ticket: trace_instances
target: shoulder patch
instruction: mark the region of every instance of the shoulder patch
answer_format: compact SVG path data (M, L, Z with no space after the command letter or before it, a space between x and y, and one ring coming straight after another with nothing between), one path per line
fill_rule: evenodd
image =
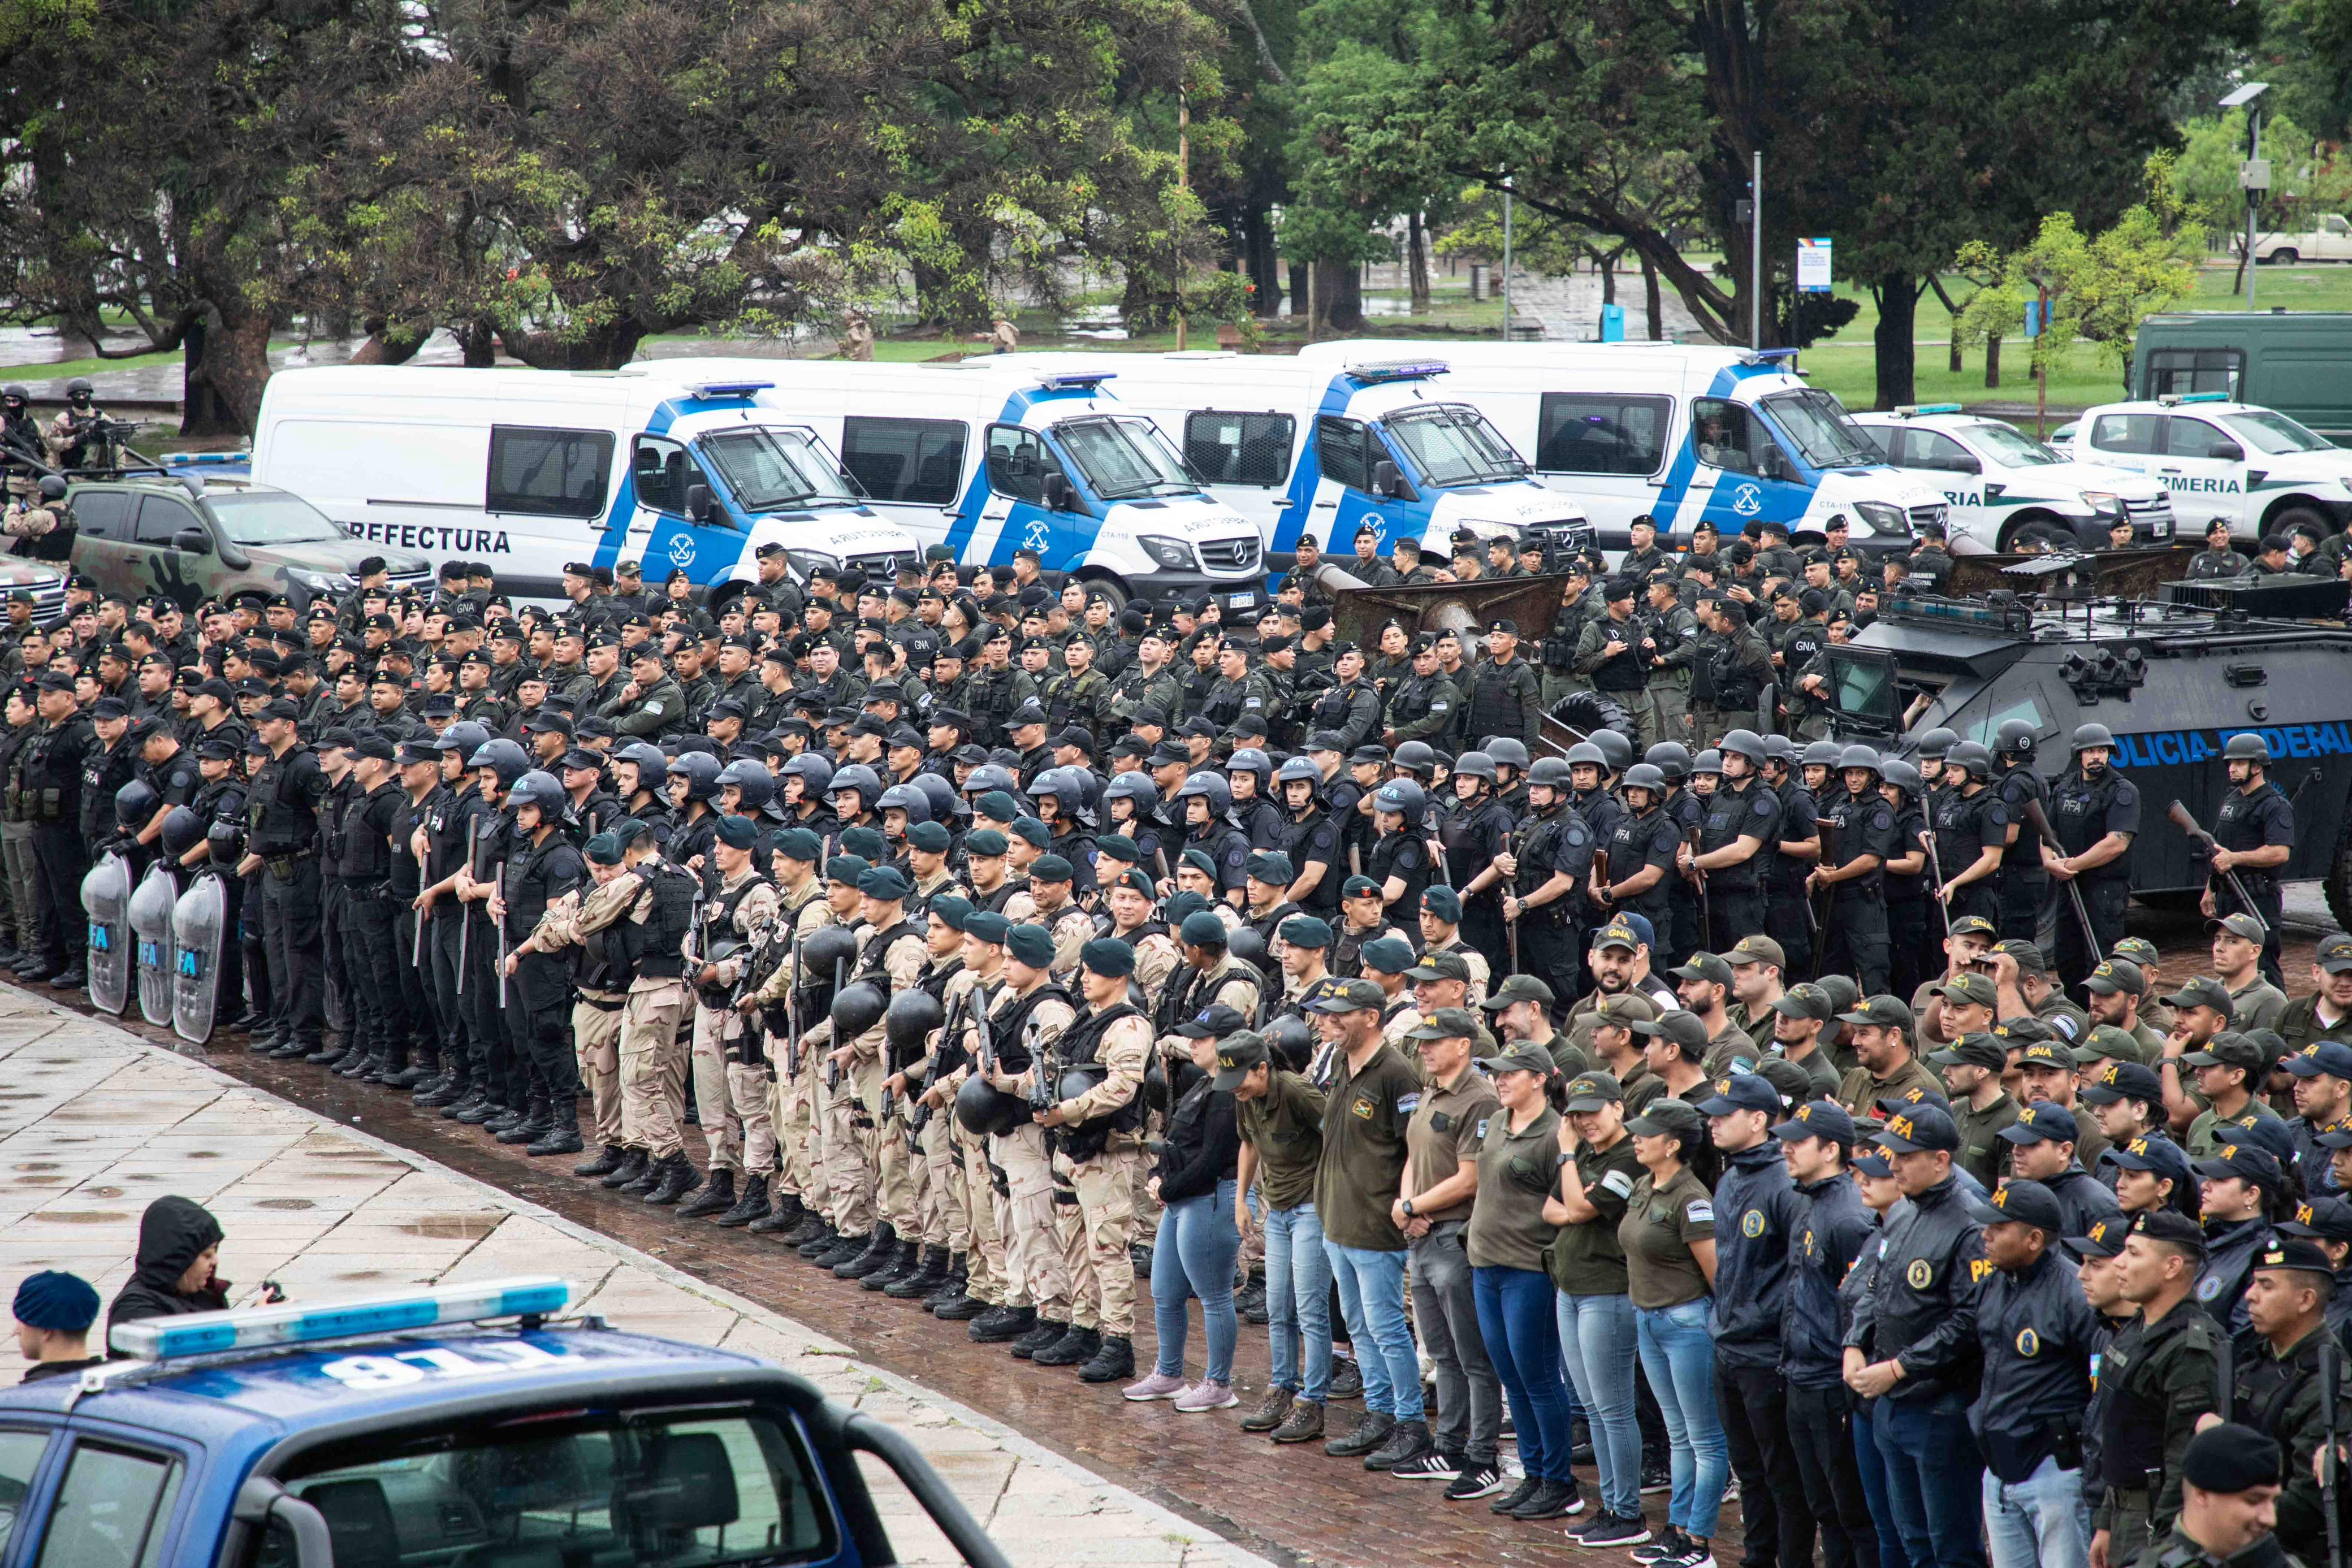
M2195 1293L2200 1302L2209 1302L2218 1298L2224 1281L2217 1275L2199 1281L2195 1288Z
M1871 825L1874 830L1885 831L1891 830L1894 824L1894 819L1891 811L1882 809L1874 815Z
M1399 1095L1395 1103L1397 1114L1409 1116L1416 1110L1422 1100L1422 1094L1417 1091Z
M1934 1269L1930 1261L1925 1258L1913 1260L1906 1270L1906 1282L1915 1291L1925 1291L1933 1283Z
M1602 1189L1611 1193L1622 1200L1630 1197L1633 1187L1633 1180L1621 1169L1612 1169L1603 1173L1599 1184Z
M1686 1210L1686 1218L1689 1223L1713 1223L1715 1216L1712 1201L1706 1199L1694 1199L1689 1202Z
M1446 700L1439 699L1432 702L1430 711L1433 713L1442 713L1447 711L1449 704Z

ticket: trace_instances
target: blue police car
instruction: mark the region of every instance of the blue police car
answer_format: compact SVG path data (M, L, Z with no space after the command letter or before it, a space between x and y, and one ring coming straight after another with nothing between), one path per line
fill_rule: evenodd
M900 1478L968 1563L1002 1568L1005 1560L908 1443L879 1422L829 1402L813 1384L751 1356L618 1332L594 1318L551 1322L573 1295L565 1281L535 1277L434 1288L337 1304L264 1307L122 1323L109 1337L120 1360L0 1392L0 1568L749 1568L754 1564L882 1564L898 1561L857 1467L858 1452L873 1453Z

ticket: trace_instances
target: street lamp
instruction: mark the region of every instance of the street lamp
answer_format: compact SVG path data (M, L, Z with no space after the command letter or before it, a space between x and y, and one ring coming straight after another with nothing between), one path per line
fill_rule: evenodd
M2257 100L2269 89L2267 82L2252 82L2238 86L2219 101L2224 110L2244 106L2248 111L2250 132L2249 153L2240 171L2240 183L2245 193L2246 212L2245 263L2245 309L2250 312L2256 309L2256 256L2257 209L2261 193L2269 189L2269 167L2260 155L2260 110Z

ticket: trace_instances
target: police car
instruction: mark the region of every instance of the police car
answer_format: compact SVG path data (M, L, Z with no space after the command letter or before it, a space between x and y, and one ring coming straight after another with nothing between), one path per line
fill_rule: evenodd
M1006 1561L906 1440L874 1419L829 1403L812 1384L750 1356L617 1332L594 1318L551 1322L575 1293L562 1280L523 1277L338 1303L267 1307L143 1321L114 1327L109 1343L121 1360L0 1391L0 1563L61 1568L646 1568L660 1565L864 1564L898 1562L856 1464L859 1451L877 1456L905 1483L968 1563L1000 1568Z
M2077 459L2132 470L2162 484L2170 493L2183 532L2199 536L2215 517L2228 518L2234 537L2245 540L2290 532L2307 523L2332 533L2352 518L2352 452L2340 448L2284 414L2214 392L2098 405L2062 434Z
M1896 472L1940 490L1948 500L1949 535L1973 538L1991 549L2007 552L2030 532L2058 536L2087 547L2103 549L2116 520L2129 520L2137 544L2170 544L2175 533L2172 505L2167 487L2142 474L2112 465L2077 461L2000 420L1965 414L1958 402L1855 413L1853 417Z

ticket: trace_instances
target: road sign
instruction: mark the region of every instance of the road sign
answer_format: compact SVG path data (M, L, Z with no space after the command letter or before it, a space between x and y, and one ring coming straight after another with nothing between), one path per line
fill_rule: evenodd
M1796 288L1800 293L1829 293L1832 286L1832 240L1827 237L1799 239L1796 261Z

